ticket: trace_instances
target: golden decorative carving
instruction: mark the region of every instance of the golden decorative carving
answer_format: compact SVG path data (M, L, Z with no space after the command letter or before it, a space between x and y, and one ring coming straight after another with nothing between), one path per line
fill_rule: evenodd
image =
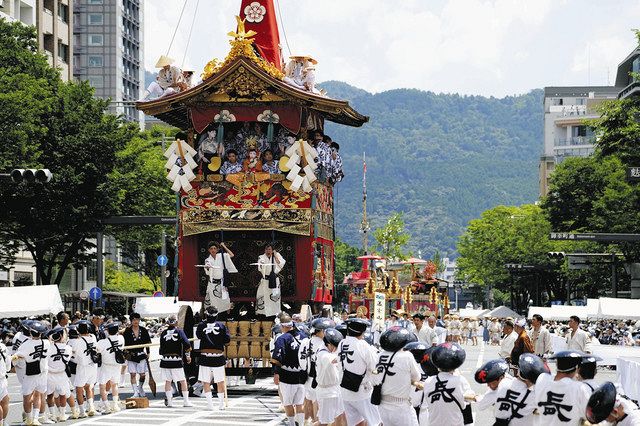
M230 63L236 58L241 56L249 59L260 67L264 71L273 77L281 80L285 76L282 72L272 64L257 55L253 47L253 38L257 33L254 31L244 32L244 21L237 17L238 25L238 32L228 32L228 35L234 38L229 41L231 48L224 61L221 63L215 58L208 62L205 66L202 76L203 81L209 78L222 68Z

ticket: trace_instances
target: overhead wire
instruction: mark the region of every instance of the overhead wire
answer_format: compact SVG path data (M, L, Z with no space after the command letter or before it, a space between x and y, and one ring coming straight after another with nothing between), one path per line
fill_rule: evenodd
M276 5L280 22L282 29L283 34L285 41L285 43L289 52L289 56L293 55L292 54L292 51L291 51L286 33L284 22L282 16L280 9L279 2L279 0L276 0Z
M185 0L182 9L176 26L168 48L167 51L166 56L168 56L176 35L180 25L181 20L183 16L186 6L188 0Z
M190 38L191 40L192 33L197 15L198 8L200 0L197 0L196 5L194 12L192 22L189 31L188 37L181 64L181 69L184 68L184 64L186 59L186 57L190 43Z

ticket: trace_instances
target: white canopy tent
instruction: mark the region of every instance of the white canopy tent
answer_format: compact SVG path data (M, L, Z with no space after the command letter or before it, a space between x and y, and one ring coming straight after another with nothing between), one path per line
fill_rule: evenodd
M488 309L460 309L459 312L459 316L462 318L470 318L474 317L477 318L481 318L487 313L491 311Z
M598 318L609 319L636 320L640 319L640 299L630 299L608 298L600 298L597 313Z
M190 305L194 313L200 311L201 307L201 302L196 302L180 301L171 297L137 297L134 311L140 314L142 318L161 317L167 317L174 314L177 315L181 306L186 305Z
M528 318L532 318L533 314L539 314L546 320L555 320L566 321L573 315L577 316L582 319L623 319L636 320L640 319L640 299L604 298L599 299L587 299L587 306L553 305L550 307L540 307L534 306L529 308L528 314Z
M7 287L0 288L0 312L4 318L8 318L23 317L27 316L56 314L64 309L58 286L54 285L47 285L35 286L29 286Z
M497 307L489 312L484 314L484 316L488 317L505 318L511 317L512 318L517 318L521 316L511 309L503 305L504 306L501 306Z

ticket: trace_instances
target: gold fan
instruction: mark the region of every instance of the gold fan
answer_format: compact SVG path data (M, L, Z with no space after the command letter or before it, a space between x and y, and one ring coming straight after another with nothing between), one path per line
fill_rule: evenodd
M219 170L221 166L222 161L220 157L219 156L215 156L210 158L210 162L208 163L207 167L210 171L215 172Z
M286 172L290 171L290 168L286 166L290 158L289 156L284 155L280 158L279 163L279 168L281 172Z

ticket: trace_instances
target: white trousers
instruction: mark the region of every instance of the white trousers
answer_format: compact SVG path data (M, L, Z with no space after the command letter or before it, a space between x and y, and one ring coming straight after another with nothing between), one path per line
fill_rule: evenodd
M410 404L403 405L389 404L382 403L378 408L382 422L384 426L419 426L415 410Z
M165 96L173 94L178 92L179 91L174 88L170 87L166 89L164 89L156 82L158 81L153 81L147 88L146 90L151 94L149 95L154 95L155 98L161 98Z

